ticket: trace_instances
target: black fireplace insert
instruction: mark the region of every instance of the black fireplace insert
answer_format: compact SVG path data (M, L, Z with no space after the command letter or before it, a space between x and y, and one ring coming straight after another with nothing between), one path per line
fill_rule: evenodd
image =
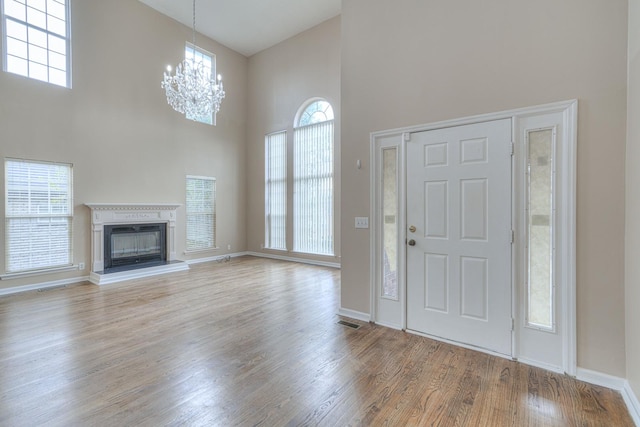
M166 223L152 223L145 224L105 225L104 230L104 272L106 273L166 264Z

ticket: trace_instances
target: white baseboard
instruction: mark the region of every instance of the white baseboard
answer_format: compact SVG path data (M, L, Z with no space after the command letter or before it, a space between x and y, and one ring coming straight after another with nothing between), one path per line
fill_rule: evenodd
M607 374L582 368L577 368L577 373L576 378L579 380L620 391L624 388L625 379Z
M341 268L340 263L307 259L306 258L302 258L286 256L268 253L256 252L248 252L245 254L252 256L272 259L288 261L301 263L322 266L334 268Z
M32 284L1 289L0 290L0 296L14 294L29 291L35 290L52 288L64 286L71 284L74 284L90 280L88 276L81 276L77 277L53 281L43 282Z
M362 321L364 322L368 322L371 320L369 314L356 311L348 309L340 308L338 312L338 315L349 318Z
M188 264L182 261L172 261L164 265L152 267L129 270L105 274L100 274L92 272L89 277L89 281L94 284L99 286L109 284L130 280L149 277L159 275L175 272L185 271L189 270Z
M565 373L562 367L559 367L554 365L542 363L538 361L532 360L525 358L518 357L516 360L521 363L543 369L561 374Z
M213 256L204 258L200 258L184 261L189 265L201 263L217 261L221 261L227 258L234 258L249 255L249 252L239 252L235 253Z
M628 381L625 381L625 385L621 391L622 396L626 404L630 414L636 426L640 427L640 401L632 389Z

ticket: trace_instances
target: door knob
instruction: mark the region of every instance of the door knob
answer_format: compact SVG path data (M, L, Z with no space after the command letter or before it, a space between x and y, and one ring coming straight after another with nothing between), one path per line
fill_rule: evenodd
M409 230L411 233L415 233L416 231L416 227L413 225L412 224L409 228Z
M411 246L415 246L416 242L414 239L412 239L408 241L408 245Z

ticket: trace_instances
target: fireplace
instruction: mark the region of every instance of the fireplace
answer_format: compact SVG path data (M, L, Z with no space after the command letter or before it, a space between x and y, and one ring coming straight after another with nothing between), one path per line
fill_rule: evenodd
M91 271L89 277L90 282L99 285L172 272L189 270L188 264L176 258L176 223L178 204L108 203L91 203L86 205L91 209Z
M129 269L146 267L165 264L166 260L166 223L152 223L150 224L139 224L105 225L104 230L105 235L104 240L104 272L109 273Z

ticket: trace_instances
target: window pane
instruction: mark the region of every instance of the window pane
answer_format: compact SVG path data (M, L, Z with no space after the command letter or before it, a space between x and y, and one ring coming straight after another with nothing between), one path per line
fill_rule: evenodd
M27 59L27 45L25 42L12 38L7 38L7 53L10 55L16 56Z
M27 26L10 20L6 20L6 32L8 37L12 37L20 40L27 41Z
M19 58L12 56L7 56L7 71L24 76L28 76L28 65L27 60Z
M47 0L47 13L51 16L57 18L61 20L66 20L66 13L64 5L56 1L52 0Z
M47 29L51 32L59 35L65 37L66 35L66 26L65 21L50 16L48 19L48 25Z
M45 0L27 0L27 5L31 8L33 8L43 12L46 12L46 4Z
M48 70L46 66L30 62L29 67L29 77L32 78L43 81L48 81Z
M31 25L36 26L40 28L46 29L47 24L47 20L46 15L44 12L28 7L27 10L27 22Z
M71 165L32 162L20 160L7 160L5 164L6 182L5 194L6 230L6 266L8 272L14 272L62 266L71 264L72 197L71 190Z
M294 233L294 251L324 255L334 255L333 228L333 153L334 124L332 120L297 128L294 132L294 213L293 217Z
M49 35L48 38L48 44L49 50L55 52L59 53L63 55L66 55L66 41L63 39L59 37L53 35Z
M59 70L64 71L66 67L66 59L64 55L61 55L53 52L49 52L49 66L55 68Z
M36 62L40 64L46 65L48 61L47 58L47 50L42 48L31 45L29 51L29 61L34 62Z
M398 237L397 222L398 203L397 174L397 148L388 148L383 150L382 192L383 210L383 281L382 292L383 296L395 299L398 299L397 260L397 241Z
M211 178L187 177L186 186L186 231L187 237L186 250L201 250L215 248L215 180Z
M287 179L286 132L283 131L265 136L265 247L272 249L286 250L286 216L287 194Z
M553 282L553 185L553 133L551 129L528 132L529 187L528 214L528 257L529 271L528 290L529 304L528 323L538 327L553 329L553 309L554 305Z
M6 16L10 16L15 18L21 21L26 21L26 8L24 4L14 0L6 0L4 4L4 12Z

